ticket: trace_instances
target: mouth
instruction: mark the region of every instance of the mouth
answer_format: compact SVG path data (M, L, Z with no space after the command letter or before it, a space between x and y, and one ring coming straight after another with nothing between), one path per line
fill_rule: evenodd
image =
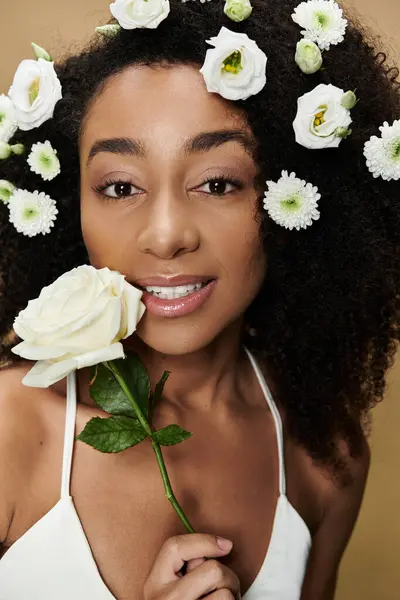
M150 278L146 280L140 280L134 285L143 291L143 295L142 300L145 305L148 312L159 317L178 317L187 315L199 309L213 294L216 284L216 279L208 276L178 276L173 278L158 277Z
M175 286L171 285L167 286L139 286L143 291L154 296L161 299L170 300L182 298L186 297L195 292L197 292L208 285L211 281L213 280L209 279L202 282L191 284L187 284Z

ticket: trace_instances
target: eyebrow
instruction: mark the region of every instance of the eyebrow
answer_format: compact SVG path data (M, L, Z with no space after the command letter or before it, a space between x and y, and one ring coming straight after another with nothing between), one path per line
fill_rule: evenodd
M253 159L257 142L251 135L240 129L224 129L213 131L200 133L186 140L183 146L183 151L186 156L208 151L229 142L238 142ZM97 140L91 147L86 164L87 168L96 155L102 152L123 155L134 156L143 159L147 158L148 152L146 145L140 140L129 138L119 137L115 138Z

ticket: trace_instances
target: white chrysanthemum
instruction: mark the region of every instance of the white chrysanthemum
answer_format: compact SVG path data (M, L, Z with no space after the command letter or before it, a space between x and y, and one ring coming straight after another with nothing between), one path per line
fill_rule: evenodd
M10 182L6 180L0 180L0 199L3 203L8 204L10 198L16 189L16 187Z
M284 227L291 230L294 228L298 230L305 228L311 225L313 220L319 219L320 214L317 208L318 200L322 197L318 192L318 188L298 178L294 172L289 175L287 171L282 171L282 176L277 182L267 181L268 189L265 193L264 204L264 208L268 211L269 215L275 222Z
M51 180L57 176L60 172L60 163L57 154L57 150L53 149L50 141L46 140L44 143L40 142L33 144L29 155L27 161L32 171L40 176L45 180Z
M8 204L10 212L9 219L19 233L22 233L27 236L32 237L40 233L44 234L49 233L58 213L55 201L43 192L36 191L32 192L18 188L10 198Z
M298 5L292 15L293 21L305 29L301 32L303 36L318 44L321 50L329 50L330 45L335 45L343 41L348 22L343 16L343 11L334 0L310 0L307 2L303 2Z
M13 103L10 98L1 93L0 98L0 140L7 143L12 137L15 133L18 128L15 113L15 108Z
M379 129L382 134L380 138L376 136L372 136L370 140L365 143L364 150L364 154L367 160L367 164L368 168L375 178L380 176L387 181L400 179L400 120L396 120L391 127L386 121Z

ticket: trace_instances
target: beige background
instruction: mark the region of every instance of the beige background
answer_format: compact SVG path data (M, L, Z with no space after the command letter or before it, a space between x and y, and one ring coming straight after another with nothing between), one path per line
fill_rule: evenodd
M374 410L374 432L370 442L372 449L372 465L364 502L357 526L342 563L336 600L398 600L400 595L400 438L398 431L400 424L400 359L390 373L388 393L385 402ZM95 26L105 23L109 16L107 0L69 0L65 2L42 0L0 0L1 7L0 44L0 92L7 93L16 67L23 58L33 58L29 42L34 41L45 48L57 59L73 45L77 45L91 34ZM388 39L400 63L400 5L399 0L353 0L346 5L355 8L364 16L364 21Z

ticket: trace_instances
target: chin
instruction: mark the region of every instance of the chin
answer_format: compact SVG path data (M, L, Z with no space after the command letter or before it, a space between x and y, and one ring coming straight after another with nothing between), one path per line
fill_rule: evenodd
M142 344L154 351L164 355L181 356L198 352L207 347L233 327L233 324L223 323L222 319L215 319L207 325L193 322L187 319L163 319L162 323L155 324L148 321L145 315L139 323L135 333L127 342L127 347L135 348L135 345L139 351ZM218 322L220 326L217 329L216 325Z

